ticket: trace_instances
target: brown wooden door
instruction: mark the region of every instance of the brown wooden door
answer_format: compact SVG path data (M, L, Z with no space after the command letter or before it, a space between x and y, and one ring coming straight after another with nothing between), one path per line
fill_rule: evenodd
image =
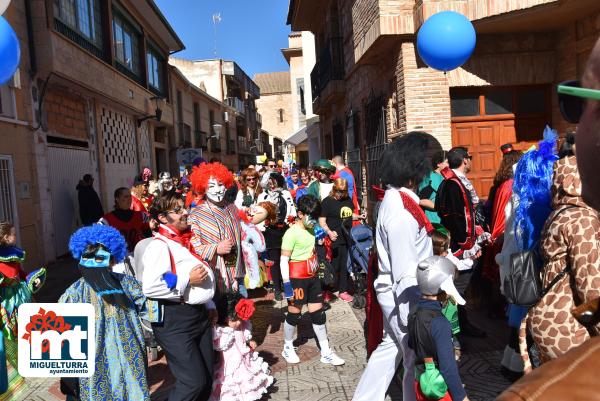
M505 143L515 143L516 139L514 121L514 119L500 120L469 122L458 122L452 124L452 146L463 146L469 149L469 153L473 156L472 165L472 170L468 175L474 186L480 198L487 198L495 175L500 163L502 155L498 147Z

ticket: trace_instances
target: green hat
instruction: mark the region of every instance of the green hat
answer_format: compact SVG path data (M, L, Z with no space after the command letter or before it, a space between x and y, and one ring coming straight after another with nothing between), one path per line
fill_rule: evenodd
M314 163L314 168L317 170L321 170L328 171L332 173L336 170L335 166L325 159L320 159Z

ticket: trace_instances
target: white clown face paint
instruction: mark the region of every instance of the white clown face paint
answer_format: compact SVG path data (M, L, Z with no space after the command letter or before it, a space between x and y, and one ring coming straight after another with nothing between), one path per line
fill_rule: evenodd
M226 188L223 183L219 181L212 177L208 180L208 186L206 191L206 195L208 199L214 203L219 203L223 200L226 190Z

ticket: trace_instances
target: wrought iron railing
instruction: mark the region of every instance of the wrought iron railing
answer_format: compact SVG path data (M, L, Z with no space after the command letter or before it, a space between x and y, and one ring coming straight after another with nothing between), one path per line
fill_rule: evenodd
M245 107L244 103L241 99L234 97L230 97L226 98L226 104L229 106L234 108L238 113L246 115L245 114Z
M320 52L319 57L311 73L311 81L313 100L317 98L328 83L332 80L343 80L344 76L344 63L342 38L336 37L329 40Z

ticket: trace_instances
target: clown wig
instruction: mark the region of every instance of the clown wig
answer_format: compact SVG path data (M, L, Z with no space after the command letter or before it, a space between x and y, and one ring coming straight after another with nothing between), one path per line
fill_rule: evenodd
M227 189L233 184L234 180L233 174L222 164L218 162L213 163L206 163L194 168L192 173L189 177L191 181L194 193L202 197L203 197L208 186L208 182L210 178L214 178L224 184Z
M119 231L112 227L100 224L93 225L81 228L72 235L69 242L69 248L74 258L79 260L89 246L93 246L99 244L103 245L115 260L116 264L123 261L127 252L127 246L124 238Z
M557 158L557 135L556 131L546 127L544 131L544 139L538 143L538 149L529 150L520 160L517 165L514 177L513 191L518 197L519 202L515 212L515 234L517 238L519 247L524 250L531 249L540 237L545 222L552 210L551 203L551 187L553 175L553 166Z

